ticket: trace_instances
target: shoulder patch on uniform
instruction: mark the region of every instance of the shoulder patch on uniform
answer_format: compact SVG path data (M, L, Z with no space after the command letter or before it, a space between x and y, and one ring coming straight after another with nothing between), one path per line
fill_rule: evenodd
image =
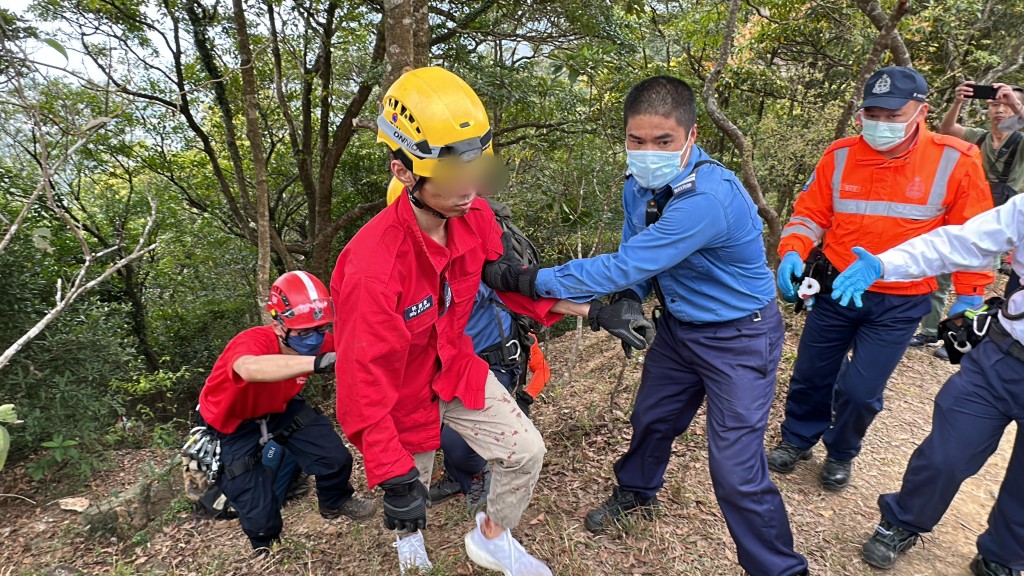
M807 191L815 179L815 174L813 171L811 175L805 184L802 188L801 191Z
M434 306L433 295L429 295L421 301L406 308L404 312L404 317L406 321L410 321L428 310Z
M689 192L696 189L696 173L694 173L672 186L672 193L675 195L685 192Z

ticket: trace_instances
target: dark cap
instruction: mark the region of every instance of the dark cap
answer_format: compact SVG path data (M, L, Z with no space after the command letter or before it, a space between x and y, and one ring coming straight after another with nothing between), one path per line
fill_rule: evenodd
M921 74L911 68L895 66L889 66L881 69L872 74L865 85L863 101L860 108L871 107L878 107L895 110L901 108L912 100L925 102L928 91L927 83Z

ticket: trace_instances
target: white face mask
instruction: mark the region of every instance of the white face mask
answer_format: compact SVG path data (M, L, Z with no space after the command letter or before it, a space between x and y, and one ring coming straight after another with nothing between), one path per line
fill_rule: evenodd
M1018 115L1014 115L1000 122L997 128L1001 131L1007 133L1013 132L1024 128L1024 120Z
M861 135L869 146L878 151L886 151L895 148L907 139L911 135L907 131L907 127L916 122L917 114L921 107L920 105L910 120L903 123L895 123L871 120L861 117L862 131Z

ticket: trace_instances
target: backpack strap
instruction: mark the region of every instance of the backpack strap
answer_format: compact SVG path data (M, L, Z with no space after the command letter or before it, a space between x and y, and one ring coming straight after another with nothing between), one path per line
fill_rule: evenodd
M1004 184L1008 182L1013 167L1017 149L1019 147L1022 137L1020 132L1014 131L1000 149L997 153L997 158L1005 158L1003 168L997 182Z
M989 133L988 131L985 131L976 139L975 144L980 148L984 142L987 137Z
M665 195L662 202L653 197L647 202L646 213L646 226L651 226L660 219L665 207L670 199L681 193L691 191L696 188L696 172L702 166L708 164L722 165L718 162L712 159L697 161L689 175L677 185L672 187L671 194Z

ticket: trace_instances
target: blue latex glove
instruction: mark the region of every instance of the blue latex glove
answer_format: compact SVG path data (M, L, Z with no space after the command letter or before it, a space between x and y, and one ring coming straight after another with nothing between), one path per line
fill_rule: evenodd
M842 273L833 281L833 290L832 297L839 301L840 305L847 306L852 298L855 307L862 308L862 295L873 283L882 277L883 269L880 259L860 247L854 247L853 252L857 259Z
M973 309L981 306L984 302L983 296L979 295L958 295L957 299L952 305L947 315L952 316L968 309Z
M799 279L802 276L804 268L804 262L797 252L791 251L784 255L777 271L777 285L785 301L790 303L794 303L798 301L797 288L797 284L794 284L794 277Z

